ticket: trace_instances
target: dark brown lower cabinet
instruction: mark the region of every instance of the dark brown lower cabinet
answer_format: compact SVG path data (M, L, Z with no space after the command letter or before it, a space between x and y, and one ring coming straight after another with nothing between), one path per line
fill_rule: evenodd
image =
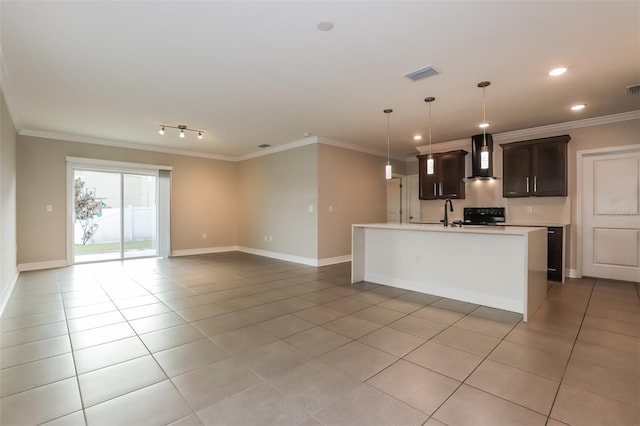
M563 274L563 227L547 227L548 241L548 272L547 276L549 281L555 281L562 282Z

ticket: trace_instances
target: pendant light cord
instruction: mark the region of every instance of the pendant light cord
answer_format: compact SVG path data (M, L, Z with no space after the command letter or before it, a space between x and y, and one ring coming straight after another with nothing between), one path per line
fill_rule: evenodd
M429 154L433 153L432 152L432 113L431 102L427 103L429 104Z
M390 119L389 114L391 113L387 113L387 149L388 159L388 163L390 163L390 128L389 121Z

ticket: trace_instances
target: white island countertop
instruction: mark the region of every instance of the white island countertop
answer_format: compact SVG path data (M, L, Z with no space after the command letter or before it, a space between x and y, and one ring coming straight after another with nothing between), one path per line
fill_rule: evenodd
M375 223L371 224L356 224L352 226L352 283L366 281L521 313L525 322L538 309L546 296L547 280L547 230L539 227L495 226L444 227L440 224L422 224Z
M361 227L383 229L438 232L466 233L473 234L502 234L525 235L530 232L540 230L540 227L535 227L515 226L511 225L507 226L488 225L458 226L451 226L445 227L441 224L403 223L405 224L393 223L374 223L372 224L354 224L353 227Z

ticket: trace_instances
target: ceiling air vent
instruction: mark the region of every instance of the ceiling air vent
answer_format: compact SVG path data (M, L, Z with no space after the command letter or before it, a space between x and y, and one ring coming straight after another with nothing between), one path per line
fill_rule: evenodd
M635 95L640 94L640 84L636 85L630 86L627 87L627 93Z
M272 146L269 144L260 144L262 145L258 145L257 147L262 148L266 148Z
M423 68L409 73L404 75L406 77L415 82L416 81L429 77L433 76L438 74L438 73L435 69L430 66Z

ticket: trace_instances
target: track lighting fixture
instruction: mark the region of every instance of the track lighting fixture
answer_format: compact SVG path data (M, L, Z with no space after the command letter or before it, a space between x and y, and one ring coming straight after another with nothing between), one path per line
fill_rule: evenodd
M185 125L177 125L177 126L165 124L160 124L160 129L158 133L163 136L165 132L165 128L169 128L178 129L180 138L185 138L185 132L197 132L197 138L201 140L203 137L204 130L190 128Z

